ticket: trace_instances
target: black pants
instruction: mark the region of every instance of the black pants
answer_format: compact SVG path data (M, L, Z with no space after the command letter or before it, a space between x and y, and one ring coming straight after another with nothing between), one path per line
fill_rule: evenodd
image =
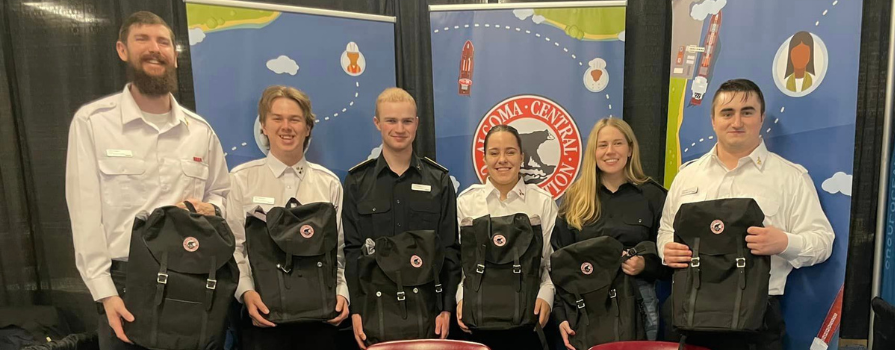
M753 350L783 350L783 341L785 333L785 324L778 296L769 296L768 305L764 317L763 325L757 334L723 333L695 332L688 332L685 343L706 347L710 349ZM675 342L680 340L681 334L672 329L670 322L666 322L666 339ZM662 309L663 319L671 320L672 309L669 297Z
M136 345L126 343L117 338L116 334L109 324L102 303L98 303L97 308L99 314L98 321L98 328L97 328L99 348L102 350L127 350L146 349ZM124 264L114 264L110 272L114 284L119 295L123 297L125 291L124 289L126 277L125 269L123 268ZM121 323L128 322L122 319Z
M252 325L251 318L246 314L243 321L241 350L300 349L336 350L336 336L339 328L323 322L313 323L279 324L275 327L263 328ZM350 318L342 323L348 322L350 325Z

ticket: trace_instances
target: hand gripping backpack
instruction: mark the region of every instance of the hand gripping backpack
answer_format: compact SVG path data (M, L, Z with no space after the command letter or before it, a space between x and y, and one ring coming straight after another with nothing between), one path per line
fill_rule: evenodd
M557 301L555 307L563 307L571 328L577 333L568 340L577 349L587 349L596 345L618 341L640 340L645 339L639 300L639 293L631 278L621 270L621 264L630 257L647 254L656 254L655 243L647 241L627 250L628 256L622 256L625 247L617 240L608 236L601 236L574 243L556 251L551 256L551 278L557 290Z
M420 230L405 232L389 237L380 237L376 239L374 252L360 257L358 263L360 286L365 298L362 312L363 328L366 335L368 344L397 340L435 338L435 319L443 309L443 291L439 276L445 255L433 230Z
M235 247L233 234L223 217L199 215L191 203L184 202L188 210L170 206L157 208L147 217L145 211L135 218L131 239L124 298L125 305L134 316L134 322L124 322L124 332L136 344L147 348L184 350L193 349L218 349L224 345L228 307L236 290L239 274L233 255Z
M674 241L689 246L693 254L688 268L676 269L673 276L672 294L674 315L673 326L683 331L755 332L761 327L768 300L768 292L770 272L770 256L754 256L746 246L747 229L752 226L762 226L764 215L757 203L752 198L733 198L682 204L674 220Z
M270 311L266 318L274 323L319 322L335 318L337 261L338 233L335 208L332 203L320 202L301 205L292 197L284 207L274 207L265 215L257 212L245 219L246 245L255 288Z
M534 330L538 324L538 316L533 313L540 285L540 270L543 242L540 220L537 216L530 219L525 213L518 213L513 215L498 217L487 215L473 219L464 219L461 228L461 256L463 271L465 276L463 292L463 322L472 330L505 330L523 328Z

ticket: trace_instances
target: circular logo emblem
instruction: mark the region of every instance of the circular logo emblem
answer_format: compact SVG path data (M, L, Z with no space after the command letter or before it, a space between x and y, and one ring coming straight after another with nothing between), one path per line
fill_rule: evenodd
M502 247L506 245L507 241L507 239L502 235L495 235L492 240L495 246Z
M584 262L581 266L580 268L583 274L588 275L592 274L593 270L593 268L592 264L588 262Z
M183 243L183 247L186 251L191 252L195 252L199 247L199 242L196 238L192 237L188 237L184 239Z
M720 220L715 220L711 223L710 227L711 231L715 234L719 234L723 232L724 230L724 223Z
M309 225L303 225L300 229L300 234L305 238L311 238L314 234L314 228Z
M423 260L417 255L413 255L410 260L411 264L414 268L420 268L423 264Z
M479 180L484 182L487 177L487 169L484 160L484 142L487 132L496 125L510 125L517 129L521 138L524 156L520 171L526 183L533 183L546 190L555 198L560 198L579 172L582 152L581 136L573 118L564 108L557 103L544 97L535 95L519 95L507 99L498 103L483 116L474 134L472 152L473 163Z

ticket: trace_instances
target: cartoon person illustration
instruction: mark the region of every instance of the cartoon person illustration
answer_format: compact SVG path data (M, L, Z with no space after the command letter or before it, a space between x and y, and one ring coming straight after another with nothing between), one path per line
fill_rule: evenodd
M814 51L814 41L813 37L809 32L803 31L799 31L793 35L790 41L786 69L784 76L786 89L793 92L801 92L807 90L812 86L815 76Z
M360 55L358 47L356 43L350 42L346 48L348 58L350 62L346 69L347 69L348 73L353 74L360 74L362 69L358 63L358 60Z

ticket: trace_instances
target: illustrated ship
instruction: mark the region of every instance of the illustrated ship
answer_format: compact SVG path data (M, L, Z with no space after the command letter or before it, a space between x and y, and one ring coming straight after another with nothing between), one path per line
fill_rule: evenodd
M460 64L460 72L458 81L459 87L459 95L465 96L469 96L471 92L473 72L474 68L474 47L471 41L467 40L463 46Z
M722 18L722 14L720 10L718 13L713 15L710 21L709 28L704 41L704 51L701 62L698 69L697 76L693 81L691 88L692 92L692 96L690 101L690 105L700 105L708 86L708 80L715 53L714 52L716 48L720 31L720 27Z

